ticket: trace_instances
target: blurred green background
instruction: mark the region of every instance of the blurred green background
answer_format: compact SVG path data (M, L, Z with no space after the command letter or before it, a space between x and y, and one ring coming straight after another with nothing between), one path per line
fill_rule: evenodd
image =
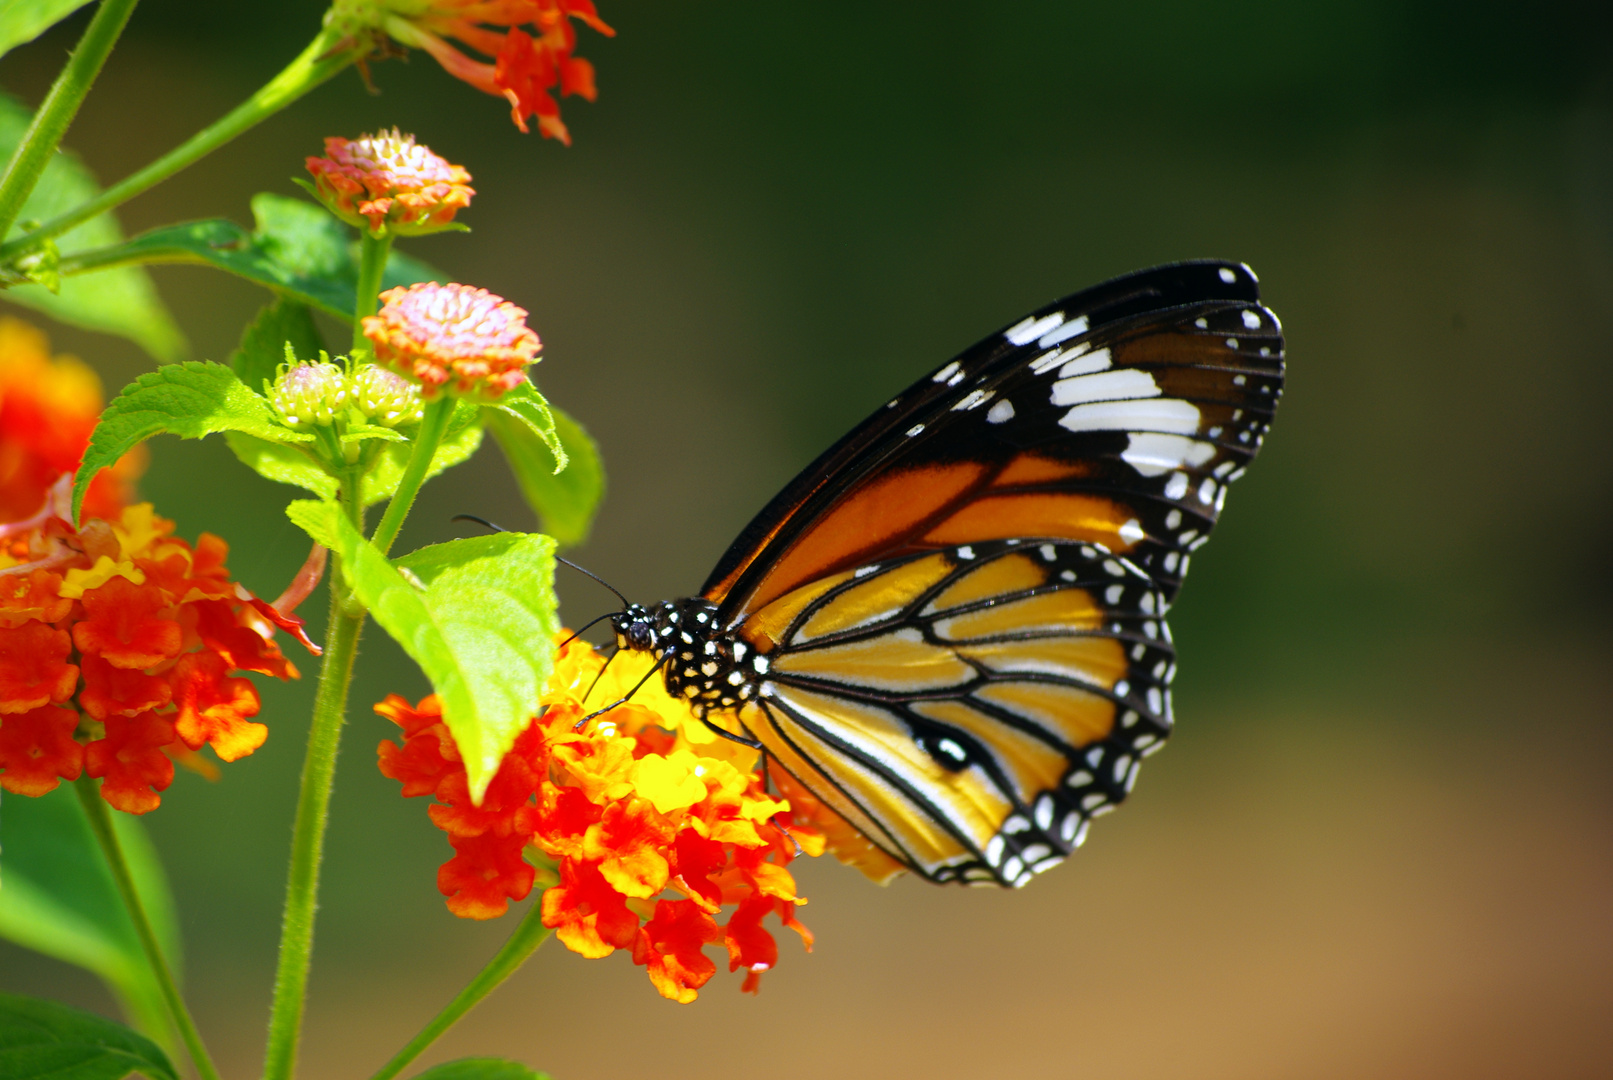
M803 957L791 942L755 1000L722 973L689 1008L661 1001L625 956L587 962L552 944L431 1055L507 1054L569 1079L750 1073L778 1076L1592 1077L1613 1074L1613 663L1613 421L1613 8L1604 3L1362 3L680 4L605 0L614 41L583 31L579 52L597 64L600 101L565 103L573 148L516 133L502 104L452 80L423 55L373 66L374 96L352 72L120 212L129 232L180 218L247 214L253 191L286 193L322 137L398 125L475 174L472 231L405 245L458 280L485 286L529 308L546 345L537 381L601 440L612 484L584 563L643 601L693 592L728 540L773 491L842 431L922 372L1045 300L1140 266L1200 255L1248 260L1289 333L1290 387L1272 436L1176 607L1179 731L1122 813L1103 821L1080 856L1019 894L936 888L906 879L882 890L827 859L800 871L819 950ZM387 725L366 708L388 691L423 694L423 680L373 627L365 644L335 800L303 1067L313 1079L368 1075L459 987L511 929L452 919L433 886L446 841L372 764ZM296 774L312 685L263 688L271 741L214 785L182 774L148 823L179 890L193 1003L228 1076L252 1075L261 1051ZM227 109L286 62L316 29L320 5L145 0L67 140L107 182L145 163ZM275 596L307 550L279 510L292 494L240 469L220 442L158 441L143 489L183 532L226 535L238 578ZM154 275L201 358L224 359L264 294L205 269L158 268ZM456 511L528 528L532 521L493 447L423 496L404 544L454 536ZM0 988L113 1008L90 976L0 944ZM0 62L0 85L37 103L83 17ZM50 325L56 346L91 361L114 390L151 363L125 342ZM608 608L602 589L563 579L564 614L574 625Z

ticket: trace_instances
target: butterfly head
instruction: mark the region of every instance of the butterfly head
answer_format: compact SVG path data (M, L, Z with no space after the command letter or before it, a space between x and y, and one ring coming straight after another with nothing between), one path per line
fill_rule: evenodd
M648 651L654 648L657 640L657 620L654 614L642 605L634 603L629 605L610 619L620 647L637 651Z

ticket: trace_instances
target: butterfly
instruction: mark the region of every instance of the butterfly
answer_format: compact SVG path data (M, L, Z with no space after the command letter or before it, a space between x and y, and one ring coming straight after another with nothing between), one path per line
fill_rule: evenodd
M1177 662L1165 618L1189 565L1269 430L1284 382L1283 338L1277 317L1260 303L1256 275L1242 263L1192 261L1132 273L1045 306L963 352L888 402L800 473L741 531L696 597L628 607L611 618L620 647L654 654L668 690L705 717L733 719L769 764L863 835L892 874L905 867L931 881L1021 886L1081 845L1091 821L1127 798L1142 758L1159 749L1173 728L1169 688Z

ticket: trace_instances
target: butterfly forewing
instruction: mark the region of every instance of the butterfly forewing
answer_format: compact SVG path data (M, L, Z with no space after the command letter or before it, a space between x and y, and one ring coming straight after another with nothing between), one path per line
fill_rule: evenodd
M1126 797L1140 756L1159 745L1171 727L1167 686L1175 659L1158 612L1163 599L1146 574L1092 545L1063 541L978 543L860 568L825 589L809 586L757 614L775 631L761 702L745 720L771 756L896 859L935 881L962 880L1017 885L1061 860L1084 838L1087 821Z

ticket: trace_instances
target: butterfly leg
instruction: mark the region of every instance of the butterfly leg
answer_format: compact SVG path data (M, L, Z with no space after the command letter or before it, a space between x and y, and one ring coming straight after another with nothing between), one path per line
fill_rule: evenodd
M762 749L762 744L755 740L735 734L715 724L705 717L701 717L702 723L714 733L726 739L757 750Z

